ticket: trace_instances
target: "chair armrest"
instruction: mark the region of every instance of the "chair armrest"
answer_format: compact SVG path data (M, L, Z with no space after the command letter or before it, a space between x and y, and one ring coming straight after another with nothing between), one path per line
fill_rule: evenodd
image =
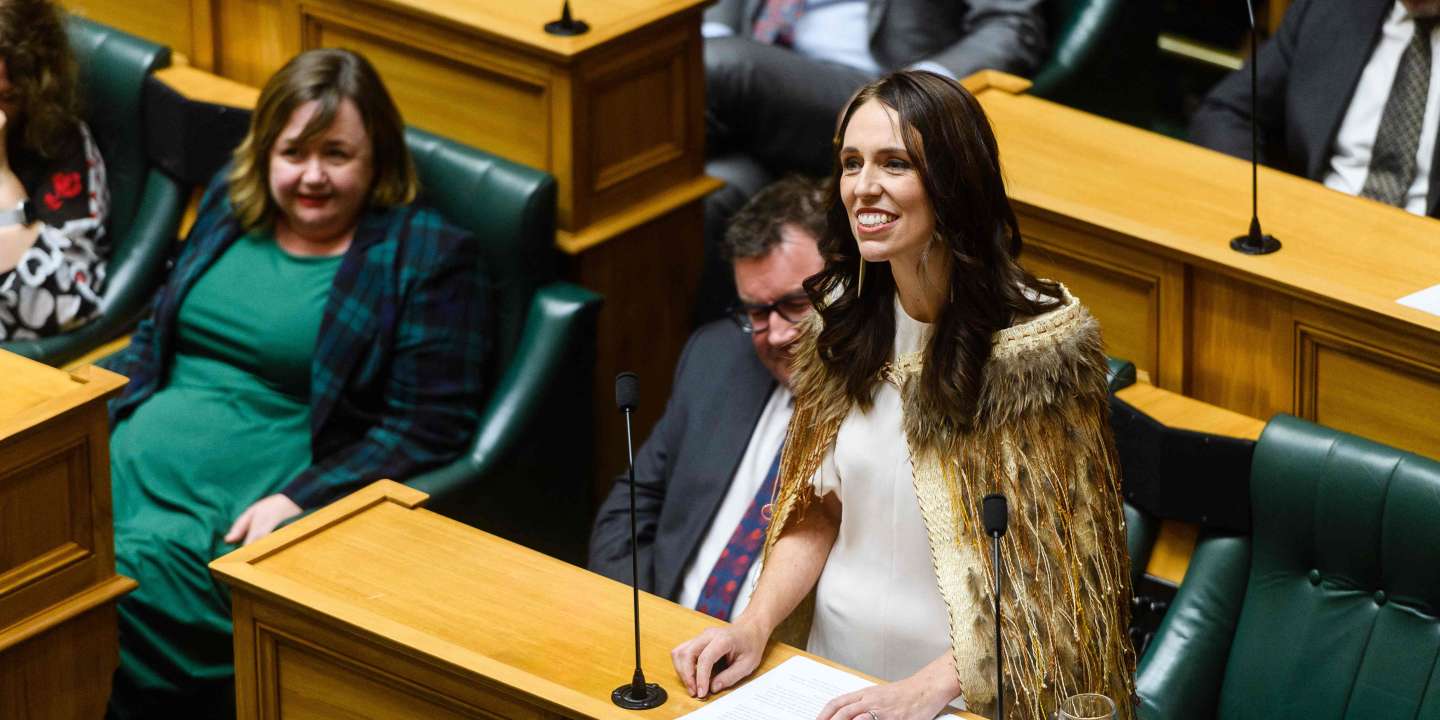
M186 202L185 192L178 183L159 171L152 170L147 173L140 206L126 238L111 238L111 245L117 252L110 260L100 315L72 331L41 339L0 344L2 348L44 363L59 366L78 358L125 333L143 316L157 288L161 285L167 272L166 261L175 243Z
M432 496L432 501L443 501L445 495L459 491L474 479L489 474L528 433L544 433L547 429L534 426L557 376L573 369L564 367L593 336L601 297L592 292L569 283L558 282L541 287L533 296L519 345L483 412L474 443L465 455L446 466L411 479L408 484Z
M1143 720L1214 719L1229 652L1245 595L1249 571L1250 539L1242 536L1210 536L1198 543L1181 586L1137 671L1137 692L1140 698L1137 716Z

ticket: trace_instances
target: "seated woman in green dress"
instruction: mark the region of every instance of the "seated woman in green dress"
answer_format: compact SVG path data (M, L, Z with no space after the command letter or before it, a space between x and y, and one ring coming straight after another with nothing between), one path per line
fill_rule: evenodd
M126 351L107 364L132 380L112 406L111 462L118 570L141 584L119 602L121 657L110 705L110 717L222 717L234 714L229 593L207 572L208 561L273 531L279 524L378 478L404 479L457 457L476 429L488 314L475 239L411 203L418 187L398 111L371 65L357 53L317 49L294 58L267 83L232 165L213 182L171 277Z

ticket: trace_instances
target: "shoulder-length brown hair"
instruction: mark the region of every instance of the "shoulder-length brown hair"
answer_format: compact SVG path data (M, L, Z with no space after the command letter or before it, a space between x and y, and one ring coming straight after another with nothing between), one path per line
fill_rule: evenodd
M71 152L79 140L78 121L77 69L65 30L62 9L48 0L0 0L0 58L5 61L7 74L17 101L18 117L7 119L7 144L11 150L24 150L45 158L54 158Z
M904 143L935 211L935 230L928 262L936 262L941 252L948 261L948 301L940 310L927 348L917 396L928 419L945 425L933 430L968 431L975 421L984 367L991 354L992 336L1019 316L1036 315L1060 306L1061 291L1055 283L1038 280L1016 262L1023 246L1017 220L1006 195L997 144L985 114L973 96L952 80L925 71L899 71L874 81L859 90L842 113L834 139L835 161L828 189L827 231L819 243L826 267L804 284L824 323L816 342L820 358L831 371L843 376L850 401L869 407L875 382L893 350L895 281L888 263L866 263L863 289L858 280L861 258L839 190L842 167L838 156L852 114L865 103L877 101L896 112Z
M412 202L418 191L418 178L405 142L403 119L373 66L359 53L342 49L316 49L295 56L269 79L262 91L245 138L235 151L229 180L229 195L235 214L245 230L272 223L277 208L268 188L269 158L274 145L296 108L312 100L320 104L299 137L305 143L329 127L344 99L354 102L372 142L374 175L367 204L374 206L392 206Z

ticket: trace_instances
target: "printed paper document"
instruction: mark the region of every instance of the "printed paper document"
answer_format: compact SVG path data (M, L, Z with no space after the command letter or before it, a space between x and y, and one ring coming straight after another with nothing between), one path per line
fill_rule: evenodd
M689 720L814 720L829 701L838 696L873 685L869 680L801 656L796 656L731 692L708 703L705 707L682 717ZM945 714L939 717L958 720L957 715Z

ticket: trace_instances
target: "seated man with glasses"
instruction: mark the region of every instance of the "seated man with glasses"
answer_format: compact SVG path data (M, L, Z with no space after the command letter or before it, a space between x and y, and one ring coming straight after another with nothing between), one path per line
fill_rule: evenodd
M760 510L770 502L780 451L792 411L789 348L798 335L797 322L812 310L801 283L824 266L816 246L825 224L823 197L815 182L792 176L761 190L737 213L724 238L723 249L731 264L740 301L727 318L703 326L690 338L677 366L673 394L660 421L635 458L640 588L727 621L744 607L758 575L758 558L769 517ZM590 544L589 569L628 583L631 574L628 477L622 474L599 511Z

